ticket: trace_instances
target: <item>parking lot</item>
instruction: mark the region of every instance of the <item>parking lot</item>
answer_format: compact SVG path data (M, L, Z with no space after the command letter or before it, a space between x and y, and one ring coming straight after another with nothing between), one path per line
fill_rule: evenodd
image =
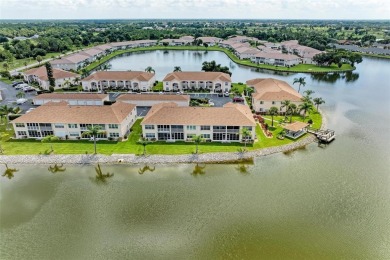
M19 105L16 104L16 94L22 90L17 90L12 87L12 86L0 81L0 88L3 100L0 103L0 105L6 105L14 107L19 106L23 111L24 112L33 107L35 107L32 103L32 98L36 95L36 91L25 93L25 97L23 97L29 100L26 103Z

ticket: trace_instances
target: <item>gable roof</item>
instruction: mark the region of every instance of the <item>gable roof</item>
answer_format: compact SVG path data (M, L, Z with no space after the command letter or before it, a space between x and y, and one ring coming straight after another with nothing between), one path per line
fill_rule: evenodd
M239 104L228 103L223 107L180 107L175 103L159 103L161 104L154 105L142 121L141 125L153 125L157 124L166 125L205 125L242 126L255 126L256 123L250 110L247 106Z
M154 77L154 74L152 73L141 71L97 71L82 80L83 81L89 81L94 80L98 81L103 80L133 80L144 81L148 81Z
M251 94L255 100L274 101L281 101L285 100L296 101L301 101L302 95L300 94L286 82L284 81L272 78L264 78L266 79L256 78L258 79L247 80L246 84L254 87L255 92Z
M177 101L190 101L190 96L188 95L178 95L158 94L124 94L119 96L116 100L119 101L137 101L142 100L153 101L157 100L158 101L170 102Z
M78 105L72 106L65 102L49 102L28 113L23 115L12 121L14 123L75 123L98 124L119 124L135 109L136 105L121 102L117 102L110 106L84 106Z
M207 81L211 81L218 80L231 82L231 80L230 75L225 73L219 72L174 72L167 74L163 80L164 81L170 81L174 80L183 81L192 81L190 80L198 81L202 81L200 80Z
M47 71L45 66L41 66L41 67L31 69L24 72L24 75L28 75L26 76L32 75L38 77L39 79L47 81L48 80ZM53 75L54 79L73 78L78 77L81 75L71 72L56 68L52 68L53 72Z
M36 100L40 100L45 99L56 100L56 99L60 100L64 99L69 100L103 100L108 98L108 94L88 93L45 93L37 96L32 99Z

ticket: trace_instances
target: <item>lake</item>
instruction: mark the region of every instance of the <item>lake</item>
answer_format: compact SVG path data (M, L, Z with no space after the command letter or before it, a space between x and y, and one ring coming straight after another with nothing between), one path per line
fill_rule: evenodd
M259 72L233 63L221 52L157 51L119 57L110 61L113 70L142 70L152 65L159 81L176 66L181 66L182 70L200 70L202 62L214 60L231 69L233 82L243 82L254 77L274 77L291 83L295 77L305 76L307 84L303 89L312 89L327 102L322 107L328 122L328 127L336 131L336 141L322 148L312 144L296 151L257 158L253 164L245 165L222 164L218 165L164 165L110 166L102 165L102 171L115 174L104 183L96 181L94 166L64 166L66 171L54 173L48 171L48 166L8 165L18 169L13 178L0 177L0 255L2 259L188 259L260 258L265 259L389 259L390 252L390 61L366 57L354 72L341 75L275 74L271 72Z

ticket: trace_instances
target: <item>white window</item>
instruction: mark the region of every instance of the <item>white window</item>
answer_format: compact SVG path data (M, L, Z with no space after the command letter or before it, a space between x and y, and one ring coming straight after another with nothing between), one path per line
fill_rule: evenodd
M17 132L19 136L27 136L27 132L25 131L19 131Z
M25 127L25 124L23 123L16 123L16 125L15 123L16 127Z
M202 134L201 137L205 139L210 139L210 134Z
M187 127L187 130L196 130L196 126L192 125L187 125L186 129Z
M154 125L145 125L145 129L154 129Z
M64 128L64 124L55 124L55 128Z
M68 124L68 128L77 128L77 124Z
M146 133L145 136L147 138L155 138L155 134L153 133Z
M164 83L167 85L169 85L169 82Z
M70 131L69 136L74 137L79 137L79 133L77 132L71 132Z
M210 126L201 126L201 130L210 130Z
M109 137L119 137L119 133L111 133L110 132Z
M263 104L265 102L261 101L260 100L260 104Z
M273 106L276 102L274 101L272 101Z
M109 124L109 129L118 129L118 127L119 129L118 124Z
M191 139L195 137L197 135L193 134L187 134L187 139Z
M228 86L228 82L225 82L225 86Z

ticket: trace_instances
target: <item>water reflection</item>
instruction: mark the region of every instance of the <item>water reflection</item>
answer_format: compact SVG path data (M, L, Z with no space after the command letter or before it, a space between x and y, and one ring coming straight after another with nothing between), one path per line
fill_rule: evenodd
M313 81L315 80L319 82L324 81L322 82L334 83L339 80L342 79L344 80L344 78L346 82L353 82L359 79L359 73L348 71L350 72L342 73L333 73L315 74L311 74L311 78Z
M63 168L63 164L56 164L52 166L49 166L48 171L52 173L63 172L67 169L64 166Z
M234 168L240 173L244 175L245 175L249 174L248 167L249 169L249 165L245 164L240 164Z
M194 176L200 175L204 175L206 173L204 169L206 168L206 165L202 166L201 166L198 164L196 164L192 172L192 175L196 175Z
M147 165L143 166L145 167L139 168L138 173L142 175L143 174L148 171L153 172L155 169L154 165L153 167L151 167Z
M98 164L95 168L96 175L94 179L92 178L96 183L106 183L107 181L106 179L111 177L115 174L111 173L108 173L104 174L101 168L100 164Z
M14 168L9 168L7 164L5 164L6 169L5 170L2 176L5 177L9 178L7 179L12 179L14 177L14 173L19 171L18 169Z

